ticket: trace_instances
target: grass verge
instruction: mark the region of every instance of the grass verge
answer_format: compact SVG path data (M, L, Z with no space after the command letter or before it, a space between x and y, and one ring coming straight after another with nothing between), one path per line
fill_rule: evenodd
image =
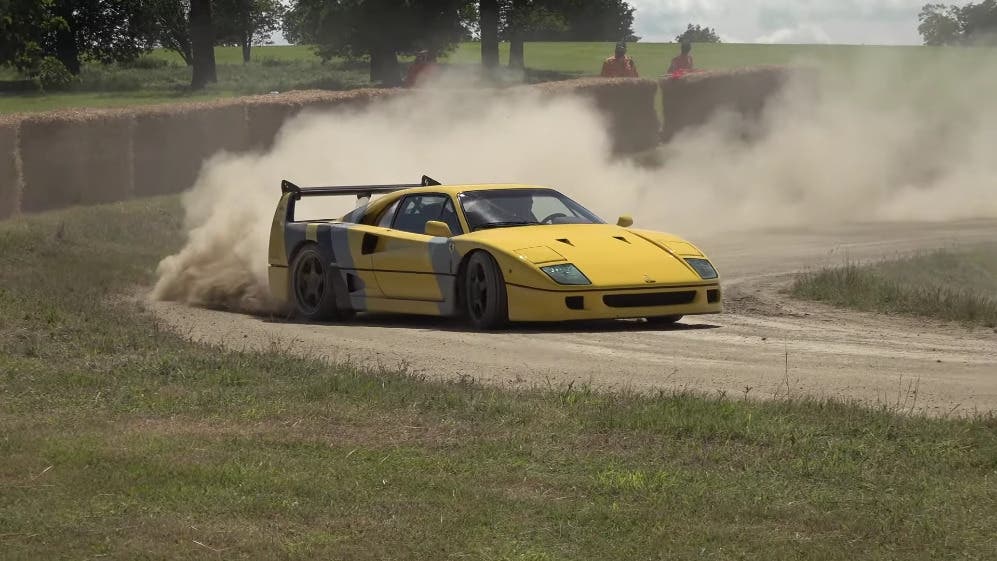
M766 403L671 393L649 396L597 393L581 388L509 392L472 383L442 383L348 365L333 366L271 353L241 353L195 345L158 329L140 309L115 295L151 279L157 259L181 244L181 216L176 198L68 210L0 223L0 556L6 561L49 558L432 559L547 560L570 559L991 559L997 556L997 421L992 416L967 419L929 419L826 401L789 400Z
M997 243L968 250L940 250L899 259L864 265L852 264L828 268L798 276L792 288L792 293L798 297L861 310L912 315L997 328Z

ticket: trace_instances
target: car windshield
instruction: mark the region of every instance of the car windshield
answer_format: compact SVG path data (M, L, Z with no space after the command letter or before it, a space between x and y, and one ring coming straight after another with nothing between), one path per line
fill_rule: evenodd
M458 199L471 231L490 228L545 224L585 224L604 223L598 217L567 197L551 189L497 189L493 190L470 191L459 194Z

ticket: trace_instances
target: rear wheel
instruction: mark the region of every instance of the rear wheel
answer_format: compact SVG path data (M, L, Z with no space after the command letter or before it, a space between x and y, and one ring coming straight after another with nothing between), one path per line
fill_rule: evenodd
M671 316L665 316L647 317L646 319L649 324L662 325L668 325L673 324L677 322L684 317L681 315L673 315Z
M465 309L468 320L472 326L478 329L493 329L503 326L508 320L508 308L506 288L502 274L496 261L491 255L483 251L479 251L472 254L469 259L463 277L463 289Z
M301 249L296 255L292 265L291 289L297 314L306 319L313 321L327 321L340 319L341 315L337 307L335 290L332 280L332 273L328 265L323 258L317 245L311 244Z

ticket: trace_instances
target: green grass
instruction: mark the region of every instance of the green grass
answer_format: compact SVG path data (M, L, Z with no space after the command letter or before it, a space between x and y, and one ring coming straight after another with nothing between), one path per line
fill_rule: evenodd
M869 311L904 314L997 327L997 245L987 245L971 250L942 250L905 258L864 265L852 264L828 268L802 275L794 283L792 291L797 297L821 301L835 305Z
M145 57L153 62L139 69L115 65L87 64L74 91L48 94L0 94L0 114L5 113L79 107L106 107L173 102L310 88L341 89L369 86L367 68L363 63L333 60L323 64L309 46L263 46L253 48L251 63L242 65L240 48L216 47L219 82L196 94L189 93L190 71L175 53L157 50ZM917 76L926 63L933 61L978 61L977 68L987 67L993 57L990 49L805 45L705 44L693 47L696 64L701 68L718 69L761 64L780 64L802 61L845 68L870 59L889 60L890 67ZM603 59L613 52L612 43L527 43L526 58L530 72L528 82L598 75ZM643 76L653 78L662 75L677 50L674 44L652 43L632 43L629 50ZM480 44L463 43L441 60L449 64L474 66L480 64ZM501 44L502 62L507 61L509 44ZM13 80L8 68L0 77Z
M62 211L0 223L0 555L4 560L68 558L411 559L565 560L610 559L993 559L997 554L997 419L990 415L963 419L930 419L835 402L800 399L760 403L733 396L601 394L583 388L509 391L463 382L443 383L352 365L330 365L273 353L241 353L191 344L156 327L151 318L119 294L150 282L158 258L180 247L182 216L175 197Z
M318 89L343 90L369 86L368 71L362 63L336 60L323 63L314 56L303 56L304 48L285 47L257 48L252 62L243 64L221 56L217 68L218 82L199 92L193 93L189 89L190 69L174 58L161 52L155 52L141 60L141 66L86 64L72 91L41 94L0 94L0 112L40 111L74 107L113 107L211 99L298 89ZM218 48L220 55L232 49Z

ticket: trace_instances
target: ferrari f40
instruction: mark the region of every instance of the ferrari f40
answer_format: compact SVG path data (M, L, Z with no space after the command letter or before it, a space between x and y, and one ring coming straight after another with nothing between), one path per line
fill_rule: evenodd
M312 321L346 321L359 312L413 314L462 318L477 329L496 329L509 322L552 322L574 320L645 318L650 322L672 323L687 315L721 313L722 307L719 273L707 256L692 243L668 233L632 228L633 220L625 215L611 225L565 195L549 187L516 184L445 185L425 176L420 184L302 187L285 180L273 220L269 246L269 283L273 297L299 316ZM295 203L307 196L357 196L357 208L339 219L296 220Z

